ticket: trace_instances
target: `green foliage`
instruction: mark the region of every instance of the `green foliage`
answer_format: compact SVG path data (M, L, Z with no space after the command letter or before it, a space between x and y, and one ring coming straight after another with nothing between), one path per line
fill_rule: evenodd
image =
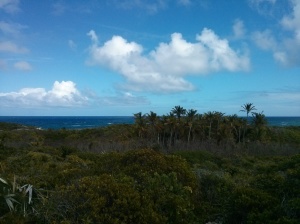
M191 161L197 174L200 188L199 199L200 203L195 203L195 213L199 215L201 223L213 222L230 223L265 223L267 219L267 223L297 223L300 219L299 206L300 190L300 159L299 155L292 156L260 157L238 156L227 158L216 157L211 154L195 152L180 152L179 154Z
M23 125L14 123L0 122L0 130L2 131L6 131L18 129L32 129L32 127L28 127Z
M103 128L79 130L50 130L20 129L14 126L1 129L0 134L0 174L1 178L0 215L0 223L168 223L292 223L300 223L300 158L299 153L300 127L267 127L264 122L248 124L236 116L225 116L220 112L210 112L203 116L192 110L186 110L179 106L178 115L160 117L153 112L146 115L137 114L137 125L114 125ZM14 184L5 180L13 180L16 174L18 182ZM37 192L43 192L48 197L41 197ZM258 114L263 121L264 115Z
M72 182L58 186L50 198L43 211L44 219L51 220L56 220L57 222L66 221L73 223L81 223L85 220L89 220L92 223L191 223L195 218L193 211L193 196L197 191L196 186L196 178L185 161L175 156L166 156L152 150L135 150L123 154L111 153L98 156L97 161L90 162L90 172L81 177L73 178L66 178ZM72 168L76 164L83 166L86 160L75 155L67 156L67 161L72 161ZM76 172L81 172L75 168Z
M192 208L189 201L190 189L184 187L177 182L176 174L162 175L156 174L152 177L148 177L143 187L136 184L133 178L122 174L115 176L104 174L96 176L85 177L68 186L62 186L58 192L54 195L46 208L49 208L45 212L47 215L46 219L59 222L64 221L68 221L72 223L81 223L85 220L89 220L90 223L181 223L188 223L191 218L191 214Z
M18 221L20 223L27 219L27 220L36 218L38 212L35 208L38 204L44 202L44 197L39 190L35 188L30 184L24 184L23 186L19 185L16 181L16 177L14 177L14 181L11 183L7 181L0 177L0 215L1 213L0 219L4 220L7 222L14 222Z
M58 192L53 197L51 202L55 205L47 207L55 210L45 213L53 215L46 218L50 220L64 221L68 220L72 223L82 223L83 220L90 220L91 223L139 223L138 217L140 217L145 207L141 206L140 195L132 188L133 184L133 180L125 176L124 176L118 178L105 174L99 176L85 177L79 180L75 183L68 186L62 186Z

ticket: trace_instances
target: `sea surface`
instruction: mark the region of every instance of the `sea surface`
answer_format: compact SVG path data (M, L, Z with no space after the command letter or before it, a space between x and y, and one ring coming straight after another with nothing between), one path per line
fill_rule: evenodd
M0 122L5 122L16 123L28 126L34 126L41 129L60 129L64 128L69 129L81 129L92 128L103 127L114 124L134 124L134 117L130 116L0 116Z
M114 124L134 124L134 116L0 116L0 122L5 122L16 123L28 126L34 126L41 129L59 129L63 128L70 129L81 129L90 128L103 127ZM270 126L300 126L300 117L267 117L269 127Z

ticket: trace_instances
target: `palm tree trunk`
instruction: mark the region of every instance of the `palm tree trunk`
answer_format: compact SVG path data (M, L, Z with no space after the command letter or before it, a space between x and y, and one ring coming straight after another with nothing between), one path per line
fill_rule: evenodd
M173 132L173 131L171 129L170 136L170 140L169 145L171 148L172 144Z
M212 122L210 122L209 131L209 141L211 138L211 134Z
M192 128L192 125L189 126L188 140L188 145L190 141L191 130Z

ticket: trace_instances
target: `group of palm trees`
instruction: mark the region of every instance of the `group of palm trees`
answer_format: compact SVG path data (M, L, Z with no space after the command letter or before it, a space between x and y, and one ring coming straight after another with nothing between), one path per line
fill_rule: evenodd
M252 111L256 110L255 106L251 103L247 103L242 106L241 111L246 112L246 118L237 116L236 114L232 115L225 115L223 112L211 111L201 114L197 110L193 109L187 110L180 106L175 106L167 115L158 116L155 112L151 111L145 114L141 112L134 114L135 121L134 125L137 136L141 139L146 139L148 140L164 146L170 147L179 142L184 142L188 145L192 142L199 141L203 142L204 141L220 143L222 142L245 143L250 137L250 133L257 129L261 130L263 128L267 126L267 121L263 112L257 113ZM252 113L252 119L248 118L250 113Z

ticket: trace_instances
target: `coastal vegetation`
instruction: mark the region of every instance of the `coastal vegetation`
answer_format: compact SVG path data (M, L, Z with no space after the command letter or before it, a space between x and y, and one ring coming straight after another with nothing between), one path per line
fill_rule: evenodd
M144 114L140 112L134 114L135 124L113 125L99 128L76 130L61 129L57 130L42 130L17 124L0 123L0 223L160 223L300 223L300 127L269 127L264 112L253 112L257 109L251 104L246 104L241 107L248 117L243 118L214 111L199 114L197 110L174 106L168 115L158 116L154 111Z

